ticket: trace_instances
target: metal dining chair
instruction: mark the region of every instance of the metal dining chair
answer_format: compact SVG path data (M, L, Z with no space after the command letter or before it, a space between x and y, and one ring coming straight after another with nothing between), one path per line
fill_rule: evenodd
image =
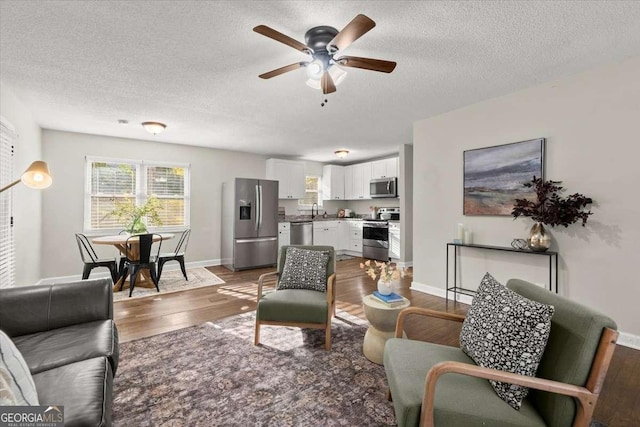
M97 254L86 235L80 233L76 233L75 236L84 266L82 276L83 280L88 279L91 271L95 268L100 267L105 267L109 269L114 285L118 279L118 273L117 264L115 259L100 259Z
M186 228L182 233L174 252L168 253L160 253L158 260L158 280L160 280L161 275L164 264L169 261L178 261L180 265L181 270L186 281L188 281L185 265L184 257L187 247L190 235L191 230Z
M130 282L130 291L129 295L131 298L135 285L136 275L143 269L148 269L152 280L159 293L158 278L156 271L156 262L160 253L162 242L162 237L158 234L149 233L131 236L126 241L125 246L128 248L134 248L137 244L138 248L137 259L132 259L136 257L130 254L125 259L121 276L123 280L121 281L120 290L122 290L124 280L129 272ZM157 242L157 248L153 249L154 241L154 237ZM155 254L152 255L152 249Z

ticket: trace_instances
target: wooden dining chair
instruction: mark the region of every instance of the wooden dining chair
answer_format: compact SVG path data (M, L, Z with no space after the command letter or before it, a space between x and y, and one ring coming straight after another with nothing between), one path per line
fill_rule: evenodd
M134 247L138 249L137 254L133 253L127 253L121 275L122 280L120 286L121 291L128 272L130 276L130 291L129 295L131 298L135 284L136 277L141 270L145 269L149 270L151 278L158 292L159 292L158 279L156 271L156 262L160 253L162 242L162 235L150 233L131 236L126 240L125 246L132 252ZM154 239L157 243L157 247L153 249ZM154 253L152 255L152 248Z
M114 285L118 279L118 271L115 259L100 259L97 254L86 235L80 233L76 233L75 236L84 266L82 276L83 280L88 279L91 271L95 268L100 267L105 267L109 269Z

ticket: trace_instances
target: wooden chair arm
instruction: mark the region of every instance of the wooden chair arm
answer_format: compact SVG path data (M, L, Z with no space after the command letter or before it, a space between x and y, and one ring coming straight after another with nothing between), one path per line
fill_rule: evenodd
M334 303L335 295L335 290L334 290L336 275L337 274L333 273L327 278L327 301L330 305Z
M276 278L279 276L279 272L275 270L275 272L266 273L261 275L260 276L258 280L257 301L258 303L260 299L261 299L263 295L262 291L265 278L272 277L270 276L275 276ZM276 281L276 286L277 284L277 279Z
M396 338L402 338L403 334L405 317L412 314L422 315L423 316L463 322L465 317L460 315L417 307L409 307L400 311L396 324L395 335Z
M527 387L574 397L579 403L575 426L588 426L588 420L585 424L578 422L585 407L591 407L591 414L598 396L590 392L587 388L536 377L531 377L470 364L452 361L446 361L434 365L429 371L426 376L420 425L422 427L434 427L434 399L437 379L447 373L457 373L470 376L515 384Z

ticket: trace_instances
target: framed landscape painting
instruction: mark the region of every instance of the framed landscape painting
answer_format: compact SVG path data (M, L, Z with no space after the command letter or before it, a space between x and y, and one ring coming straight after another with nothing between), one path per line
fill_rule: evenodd
M523 184L531 181L534 176L544 178L544 156L545 138L531 140L490 147L464 151L464 190L463 211L464 215L510 215L515 201L522 198L535 199L535 193L532 188L526 188Z

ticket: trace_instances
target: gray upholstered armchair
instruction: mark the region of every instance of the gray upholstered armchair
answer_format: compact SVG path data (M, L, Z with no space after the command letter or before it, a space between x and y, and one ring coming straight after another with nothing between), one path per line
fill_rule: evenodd
M258 345L260 341L260 325L269 325L292 326L303 328L325 329L325 349L329 351L331 344L331 320L335 313L335 259L334 248L330 246L283 246L280 252L277 271L261 275L258 282L257 304L254 345ZM275 291L263 293L264 280L271 277L276 277ZM308 255L307 259L300 258L302 263L295 265L293 256L304 257ZM320 264L316 265L317 256L322 253ZM316 277L315 283L312 277Z
M609 318L593 310L522 280L512 279L506 284L508 288L530 300L554 306L555 312L551 320L550 334L535 377L526 376L479 366L459 348L397 338L388 341L385 348L384 363L398 426L571 426L588 427L614 350L617 337L616 324ZM487 380L522 385L530 389L519 410L515 410L501 399ZM407 308L399 314L395 336L400 338L406 316L414 314L462 322L464 317L448 313L418 308Z

